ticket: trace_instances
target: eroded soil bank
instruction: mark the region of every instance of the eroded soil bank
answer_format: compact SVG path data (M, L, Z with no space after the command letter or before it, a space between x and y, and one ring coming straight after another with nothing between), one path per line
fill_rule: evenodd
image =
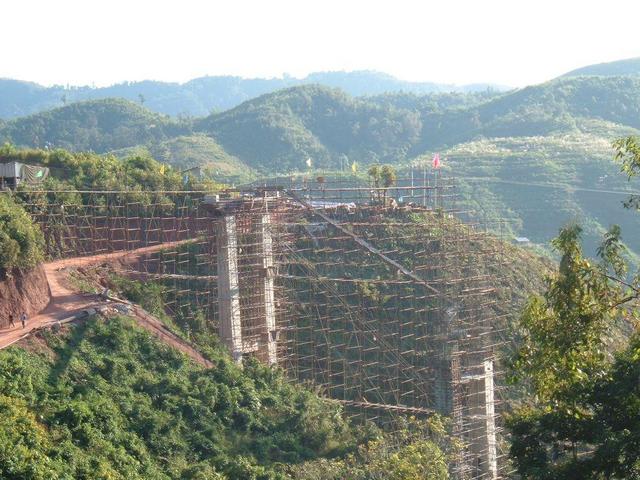
M20 316L24 311L30 317L42 311L50 302L50 294L49 285L43 267L39 266L29 271L23 272L17 270L10 272L0 272L0 328L7 328L9 325L9 315L13 313L15 320L18 325Z

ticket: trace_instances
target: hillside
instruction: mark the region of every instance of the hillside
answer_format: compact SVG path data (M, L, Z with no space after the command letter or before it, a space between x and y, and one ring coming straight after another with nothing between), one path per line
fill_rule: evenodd
M200 166L200 173L203 177L212 178L227 183L239 183L248 181L256 177L255 171L247 166L238 158L229 154L211 137L201 134L174 137L158 143L153 143L146 146L141 145L117 150L110 152L119 157L124 158L131 155L149 156L180 171L184 171ZM189 171L196 173L195 169Z
M56 107L62 104L61 98L62 94L57 91L59 89L49 89L35 83L4 78L0 80L0 119L9 119L28 115Z
M622 77L564 79L503 94L447 94L420 96L405 94L388 95L356 100L338 91L319 87L298 87L259 97L232 110L211 116L196 123L196 128L215 137L224 148L250 165L272 173L290 170L305 170L305 159L312 157L314 167L335 168L344 163L344 157L362 163L390 162L396 163L421 153L470 141L480 137L502 137L538 136L579 132L582 124L589 123L590 132L612 141L610 125L619 131L640 128L640 79ZM251 142L245 142L250 134Z
M634 58L591 65L579 68L566 73L562 77L591 76L623 76L627 75L638 76L640 75L640 57Z
M309 392L286 383L280 375L256 364L241 370L223 355L219 348L210 351L216 366L208 371L138 329L128 318L94 318L56 335L46 333L0 353L1 421L0 475L5 478L55 479L60 478L166 479L175 478L274 478L278 462L293 463L335 454L354 445L354 433L340 417L338 407L322 401Z
M314 165L323 168L337 168L345 155L348 159L373 163L377 161L390 161L403 157L411 145L416 141L421 126L418 114L353 98L338 90L317 86L306 86L288 89L247 102L234 109L208 117L196 123L196 129L206 132L215 138L227 151L236 156L252 167L271 173L305 169L307 159L311 158Z
M105 313L39 333L0 352L0 478L56 479L60 478L165 479L287 479L387 478L391 472L403 479L425 477L444 478L453 454L447 428L436 416L423 424L411 419L393 434L383 433L372 424L350 425L341 407L305 387L287 382L281 370L268 368L248 359L243 368L236 366L220 343L197 298L176 284L177 279L133 280L108 267L104 255L94 267L49 264L46 271L70 277L67 298L77 291L100 291L106 286L114 296L137 302L214 364L212 368L205 368L140 328L131 318ZM547 264L528 252L488 239L489 245L472 239L461 263L453 270L457 279L461 265L471 278L490 273L500 276L500 316L512 322L526 295L539 290ZM388 215L380 214L378 226L357 228L382 234L377 247L403 249L402 263L412 267L422 260L438 262L459 249L459 243L436 240L436 232L463 233L467 229L445 216L431 212L415 216L409 211L390 209ZM105 179L121 178L123 173L114 157L64 152L13 151L12 158L40 158L43 164L57 165L74 174L64 181L112 187ZM406 318L407 312L398 313L398 305L413 305L412 313L422 326L423 314L415 309L414 296L379 298L377 292L407 293L405 287L366 282L354 284L367 303L344 297L361 308L377 306L390 317ZM349 275L378 280L397 278L396 270L349 254L352 262L321 262L323 255L336 256L330 249L301 249L302 254ZM175 174L159 173L157 162L133 157L121 163L132 171L125 178L144 191L175 187L169 181L180 181ZM185 243L179 269L216 269L215 264L191 262L199 253ZM96 202L98 198L64 193L41 197L55 204L66 199L64 211L73 212L72 202ZM486 265L472 258L484 258L484 248L501 247L500 261ZM24 237L22 233L9 229L11 236ZM192 304L176 304L176 296ZM304 289L298 293L303 296L316 290ZM494 327L501 332L503 325L499 320ZM398 221L409 222L399 230Z
M193 130L212 136L225 151L251 167L272 173L306 169L306 159L311 157L314 167L335 168L345 164L345 159L365 163L402 161L423 152L470 141L480 137L504 137L537 136L579 131L584 119L594 119L640 129L640 79L625 77L581 77L573 79L562 79L504 94L493 93L416 95L396 94L355 99L338 90L317 86L294 87L258 97L230 110L197 120L193 123L177 122L151 112L133 103L120 100L104 100L78 103L9 122L0 129L0 139L27 146L52 146L80 150L110 151L137 145L148 146L153 154L157 154L160 143ZM592 132L608 136L606 127L602 132Z
M10 121L0 128L0 142L11 142L18 145L40 148L49 147L69 149L79 151L89 151L103 152L149 142L156 142L181 133L186 128L166 117L152 112L134 103L123 100L107 99L75 103L59 108Z
M472 107L434 111L422 108L423 129L420 143L414 147L414 152L451 146L480 137L536 136L575 131L577 122L584 118L603 120L634 128L640 128L640 79L623 77L602 78L598 77L580 77L573 79L561 79L511 92Z
M260 78L248 79L232 76L208 76L194 79L182 84L170 82L150 81L128 82L100 88L55 86L45 87L34 83L10 79L0 79L0 119L9 119L37 113L73 102L111 98L120 98L135 102L144 101L144 105L156 112L173 116L204 116L214 111L227 110L255 97L281 89L299 85L316 84L339 88L352 95L376 95L381 93L403 91L418 94L455 91L460 92L483 91L489 89L505 91L506 87L487 84L476 84L460 86L427 82L410 82L399 80L389 75L373 71L356 71L352 72L317 72L300 79L286 75L282 78Z
M569 222L577 222L584 226L585 251L593 256L603 233L614 223L621 225L624 237L637 265L640 251L635 240L640 234L636 213L622 208L622 201L627 198L632 188L612 160L613 153L610 143L602 136L584 131L574 133L546 136L481 139L460 144L443 151L445 173L457 176L462 198L462 204L476 212L482 218L495 221L501 218L505 229L515 235L529 237L531 241L544 247L557 233L560 227ZM612 135L621 136L630 132L624 129L612 129ZM431 161L430 156L416 158L417 163ZM602 132L606 125L598 124L598 130Z

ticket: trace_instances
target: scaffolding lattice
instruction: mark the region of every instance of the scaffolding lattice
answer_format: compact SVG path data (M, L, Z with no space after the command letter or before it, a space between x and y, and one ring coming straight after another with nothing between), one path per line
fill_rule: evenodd
M165 290L169 312L188 323L199 321L218 332L237 362L250 355L266 363L280 366L297 382L314 384L328 397L344 404L347 412L355 417L387 424L399 415L427 416L437 412L451 417L455 435L466 445L452 469L458 478L498 478L500 461L497 442L499 404L494 369L499 342L495 334L502 324L496 309L495 279L502 259L499 241L478 225L458 220L464 213L455 211L455 185L451 179L425 177L423 184L403 178L392 187L331 183L323 180L210 195L203 192L20 192L20 198L44 231L48 255L56 258L89 255L125 250L132 252L115 266L127 276L158 282ZM135 255L139 248L164 244L167 248L144 255Z

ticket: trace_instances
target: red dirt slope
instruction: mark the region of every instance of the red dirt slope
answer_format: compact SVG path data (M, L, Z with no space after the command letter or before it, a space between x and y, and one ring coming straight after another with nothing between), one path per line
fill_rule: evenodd
M76 267L113 262L128 256L138 256L173 247L186 242L172 242L134 250L54 261L43 265L43 270L46 277L51 295L51 301L40 313L28 319L27 326L23 330L17 318L16 327L0 330L0 349L9 346L30 334L33 330L53 325L60 321L79 315L85 310L98 309L106 304L104 300L98 298L94 295L89 296L73 291L66 280L65 267ZM213 365L186 342L171 332L156 318L149 314L139 307L134 305L132 315L138 321L139 325L152 333L165 343L181 351L198 363L209 368Z
M10 328L9 315L13 314L16 323L19 322L20 315L25 312L30 316L37 314L47 306L50 300L49 287L44 270L41 266L26 272L17 271L5 273L5 277L0 280L0 329Z

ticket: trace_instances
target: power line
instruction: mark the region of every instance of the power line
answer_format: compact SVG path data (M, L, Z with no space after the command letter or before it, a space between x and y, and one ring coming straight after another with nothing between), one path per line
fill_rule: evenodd
M621 195L640 195L640 191L636 191L630 190L626 191L622 190L613 190L597 189L573 186L569 184L555 183L547 183L525 182L484 177L471 177L459 176L456 178L467 181L479 181L493 183L499 183L523 186L528 186L544 188L561 189L569 191L581 191L595 193Z

